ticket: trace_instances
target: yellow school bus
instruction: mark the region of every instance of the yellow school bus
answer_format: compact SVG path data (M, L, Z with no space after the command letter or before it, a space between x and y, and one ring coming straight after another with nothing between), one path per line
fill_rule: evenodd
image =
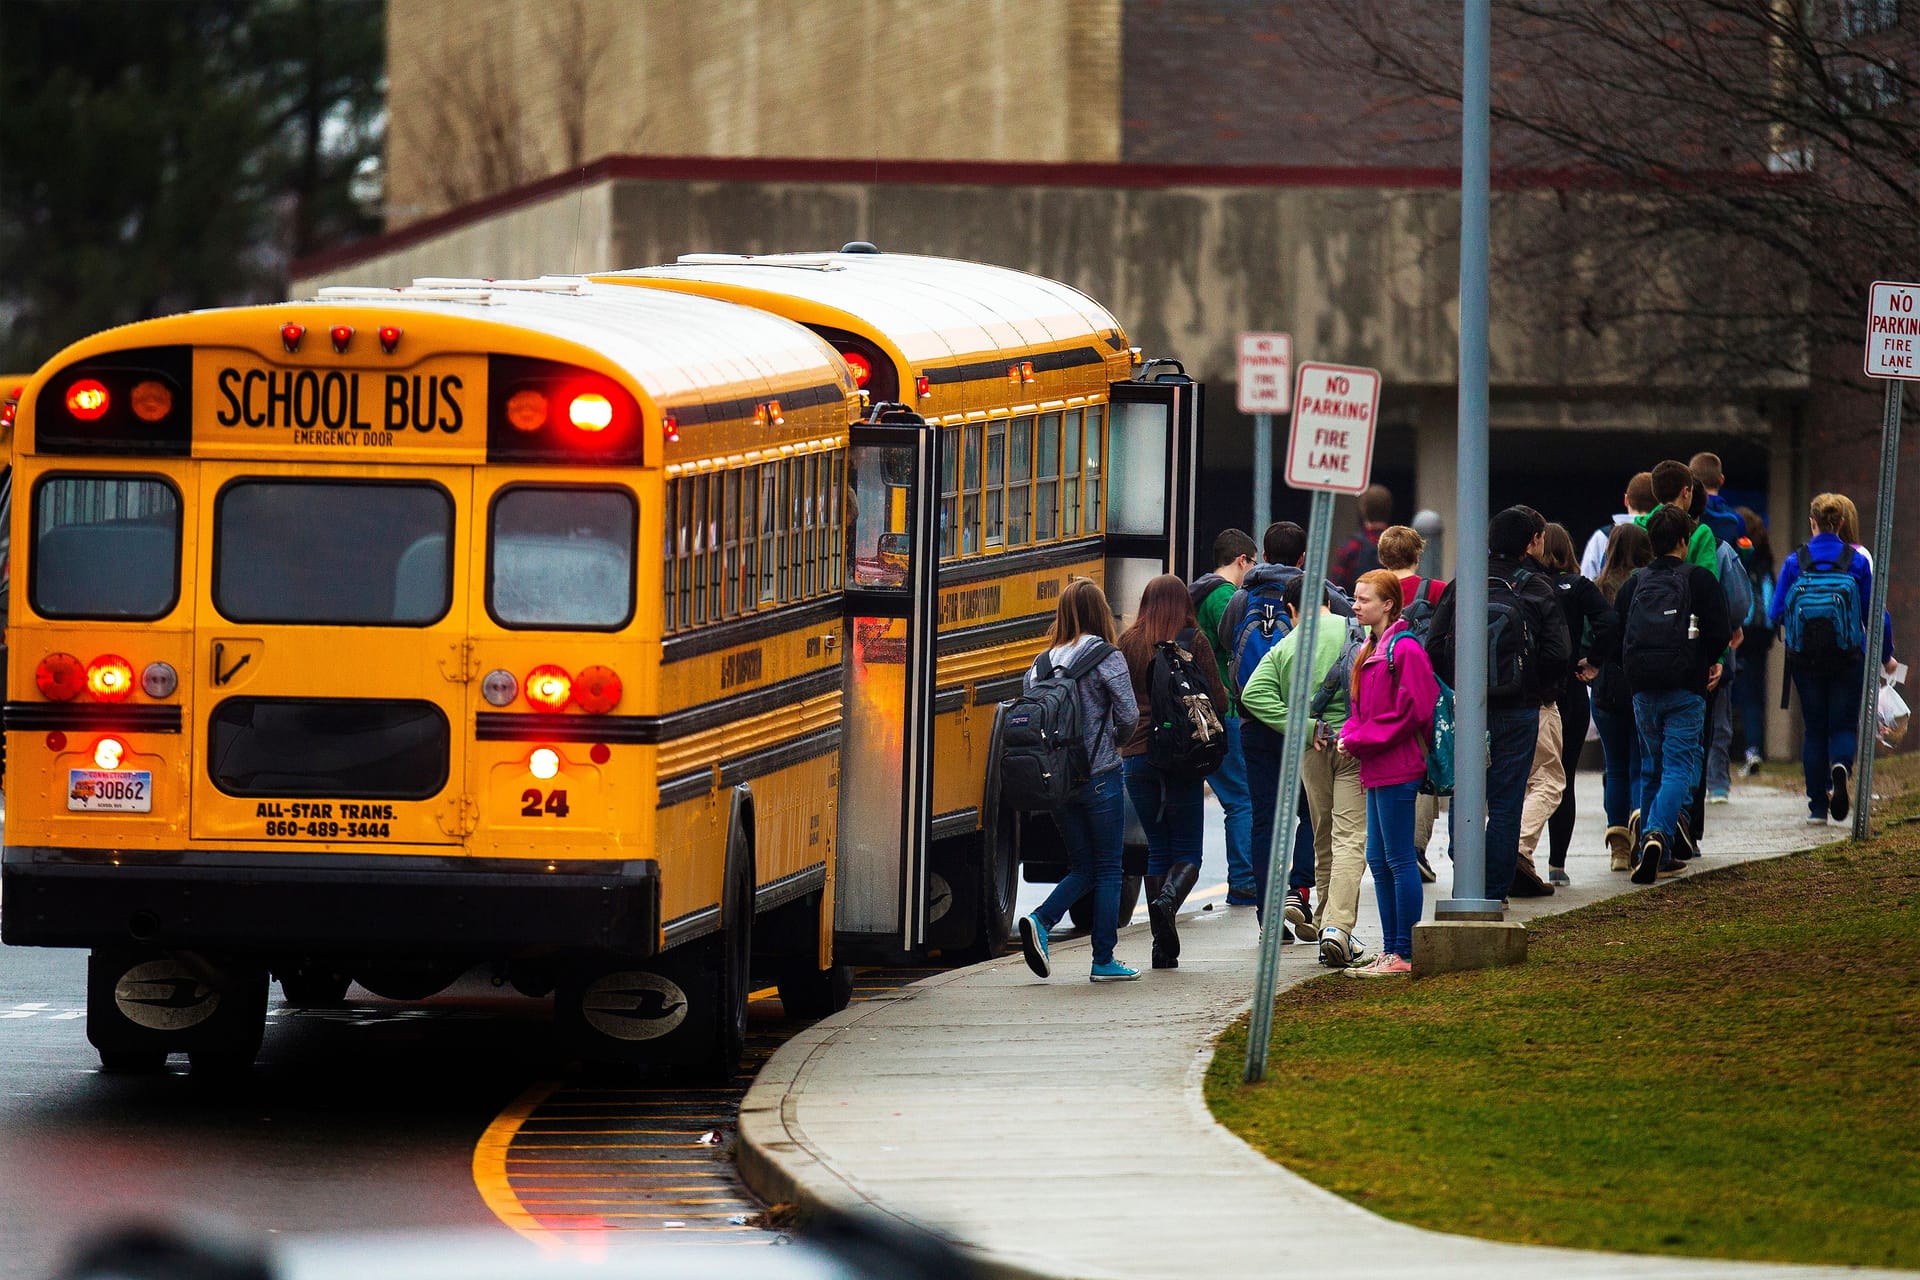
M1032 879L1056 879L1065 871L1059 842L996 803L996 705L1013 693L1035 656L1061 586L1075 575L1105 581L1115 610L1128 615L1148 577L1167 570L1190 576L1200 389L1181 374L1138 381L1139 358L1114 315L1084 294L1058 282L990 265L880 252L857 242L836 253L762 255L690 254L671 265L596 275L598 281L723 299L788 317L827 339L848 362L860 387L904 436L923 435L933 469L925 481L938 541L930 599L889 612L901 635L918 625L904 610L921 607L936 634L926 671L904 673L907 688L930 682L932 718L929 795L908 800L909 837L928 841L930 857L898 859L872 839L844 842L837 922L842 937L929 944L961 959L998 955L1009 935L1022 859ZM890 800L862 815L860 793L844 792L849 822L898 823L902 816ZM905 917L897 904L901 876L918 877L925 891L906 893Z
M734 305L569 281L332 291L311 302L198 313L127 325L69 347L27 385L18 413L20 502L13 529L24 554L5 727L14 755L3 872L7 943L91 948L87 1031L108 1067L151 1070L175 1050L223 1068L253 1058L271 973L296 1005L339 999L350 978L394 998L424 997L479 963L531 993L557 989L559 1017L591 1056L732 1066L741 1046L750 966L766 969L795 1008L821 1011L846 997L830 958L840 696L838 494L860 397L838 353L796 324ZM752 659L703 641L696 618L753 631Z
M999 268L864 252L695 262L602 280L420 281L403 290L327 289L314 301L150 320L77 343L38 373L20 401L18 537L24 556L5 729L14 757L0 927L8 943L89 948L88 1033L109 1067L150 1070L176 1050L218 1069L254 1056L270 974L295 1005L339 999L349 979L397 999L428 995L478 963L531 994L554 990L559 1020L586 1057L729 1067L738 1056L752 977L774 979L791 1013L822 1014L847 1001L846 949L989 954L1005 946L1021 842L992 785L995 709L1031 660L1069 572L1105 578L1120 608L1152 572L1190 570L1197 386L1135 360L1117 323L1076 291Z

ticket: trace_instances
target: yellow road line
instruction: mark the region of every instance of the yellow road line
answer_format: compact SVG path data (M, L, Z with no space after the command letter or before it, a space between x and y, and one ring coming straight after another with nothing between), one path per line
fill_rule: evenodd
M491 1122L476 1143L472 1164L474 1183L484 1203L498 1219L524 1237L547 1249L557 1247L557 1243L519 1200L511 1184L506 1168L508 1150L521 1127L531 1115L560 1085L558 1081L538 1082L523 1093Z

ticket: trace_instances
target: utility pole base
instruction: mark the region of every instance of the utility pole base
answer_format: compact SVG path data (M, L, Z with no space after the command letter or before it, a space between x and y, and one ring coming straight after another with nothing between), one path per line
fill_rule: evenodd
M1482 921L1446 920L1419 922L1413 929L1413 976L1417 978L1452 972L1514 965L1525 963L1529 939L1524 924L1516 921Z

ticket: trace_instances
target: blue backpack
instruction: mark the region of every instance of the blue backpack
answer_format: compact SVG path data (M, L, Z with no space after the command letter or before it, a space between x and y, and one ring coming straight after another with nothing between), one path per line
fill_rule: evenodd
M1285 603L1283 582L1265 582L1248 591L1245 610L1236 623L1229 664L1230 672L1238 689L1243 690L1262 658L1288 635L1292 628L1292 622Z
M1425 745L1426 773L1420 788L1425 793L1443 797L1452 796L1454 788L1455 724L1455 691L1436 673L1434 677L1439 691L1434 714L1431 740ZM1388 643L1387 660L1390 679L1394 671L1394 651L1401 640L1412 638L1418 644L1419 639L1403 632Z
M1808 546L1798 548L1799 575L1790 589L1784 612L1784 639L1791 662L1800 670L1818 672L1844 671L1865 650L1865 639L1858 583L1849 569L1854 554L1851 548L1843 548L1843 559L1815 562Z

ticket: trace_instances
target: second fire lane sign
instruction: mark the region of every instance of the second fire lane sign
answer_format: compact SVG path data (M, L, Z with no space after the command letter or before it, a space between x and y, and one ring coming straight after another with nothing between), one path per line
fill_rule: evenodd
M1359 495L1369 484L1381 374L1370 368L1307 362L1298 366L1285 477L1290 488L1323 490Z

